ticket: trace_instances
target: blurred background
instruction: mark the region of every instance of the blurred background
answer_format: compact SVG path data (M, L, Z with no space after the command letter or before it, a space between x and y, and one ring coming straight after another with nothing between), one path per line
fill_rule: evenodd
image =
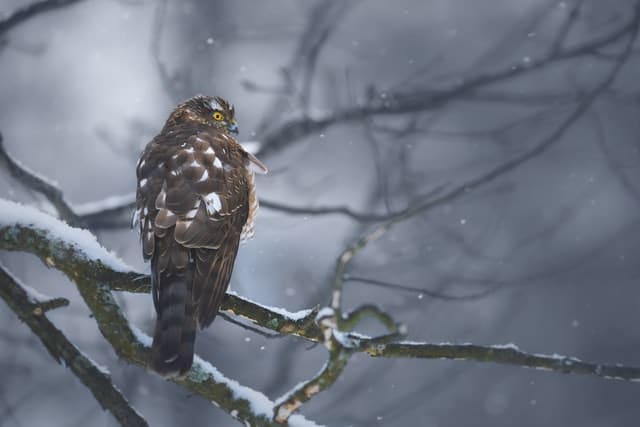
M527 352L568 355L591 361L640 365L640 288L640 233L639 106L640 43L636 39L639 4L632 0L533 0L263 1L182 1L120 0L42 1L57 5L6 26L11 15L32 5L28 1L0 0L0 126L6 150L30 169L56 182L78 213L108 205L110 197L131 195L135 190L135 163L142 148L161 128L169 112L180 101L198 93L223 96L235 104L241 137L272 172L256 179L261 205L254 239L241 247L230 289L257 301L293 311L329 303L336 257L359 236L409 206L422 206L357 255L349 268L344 297L345 308L374 303L408 326L408 340L433 342L514 343ZM640 415L638 384L463 361L374 359L362 354L355 356L335 385L303 406L301 413L318 423L333 426L635 426ZM28 285L48 295L70 298L71 306L51 312L50 317L78 347L111 371L114 382L153 426L235 424L228 414L177 386L117 360L71 282L30 255L0 252L0 261ZM4 303L0 303L0 426L114 426L116 422L71 373L48 355L39 341ZM226 375L275 399L319 371L327 358L326 350L290 336L270 340L220 319L197 337L196 352ZM137 233L128 228L126 218L114 226L91 225L100 242L138 270L144 271ZM154 320L151 296L117 294L130 322L151 333ZM0 196L55 212L45 199L1 170ZM364 322L357 331L374 334L382 332L376 322ZM352 215L317 212L324 207L347 207Z

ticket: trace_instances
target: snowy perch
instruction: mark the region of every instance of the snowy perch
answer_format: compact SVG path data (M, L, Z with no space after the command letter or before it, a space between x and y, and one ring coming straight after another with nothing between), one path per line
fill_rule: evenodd
M64 273L75 284L95 318L101 332L121 358L145 368L149 356L148 337L131 327L113 298L112 291L149 292L149 278L133 271L113 254L99 245L91 233L71 227L58 220L36 210L13 202L0 200L0 250L31 252L47 265ZM466 344L411 342L396 342L337 330L336 324L352 329L356 315L345 315L328 323L316 322L317 309L289 312L279 308L265 306L230 293L221 308L259 326L283 334L294 335L312 342L322 342L329 349L331 362L328 366L341 372L346 366L349 356L359 351L374 357L444 359L499 363L563 373L593 375L603 378L633 381L640 381L640 368L618 365L607 365L582 361L576 358L556 355L542 355L523 352L513 344L489 346ZM217 404L240 421L255 425L272 425L273 410L286 401L296 402L291 409L296 409L305 399L299 397L300 388L295 388L276 404L260 393L239 385L234 381L226 378L205 361L197 360L189 377L177 382L194 393ZM281 420L292 424L308 422L283 410ZM323 378L315 377L305 390L309 398L316 393L315 381ZM390 322L370 307L358 311L375 315L380 321ZM327 374L335 377L336 371L331 368Z
M100 246L92 235L87 231L73 228L33 208L0 199L0 250L23 251L35 254L48 266L62 272L75 284L94 317L102 334L121 359L145 368L150 352L150 338L129 324L112 296L112 288L125 287L139 291L149 288L136 280L141 276L134 272L113 254ZM185 379L175 381L190 391L216 404L241 422L253 426L273 426L272 416L274 403L262 394L225 377L206 362L196 358L190 375ZM313 426L317 425L299 416L289 419L290 426ZM283 314L274 312L272 316L287 325L288 319ZM245 307L244 301L238 301L236 306ZM257 307L258 315L265 310L261 307Z
M70 342L63 333L52 324L46 316L46 312L54 308L67 305L69 301L61 299L43 299L30 291L0 265L0 296L24 323L37 335L52 357L69 368L91 392L103 408L111 412L121 425L144 427L149 425L144 419L129 403L119 390L112 383L108 372L99 366ZM51 303L57 301L56 305Z

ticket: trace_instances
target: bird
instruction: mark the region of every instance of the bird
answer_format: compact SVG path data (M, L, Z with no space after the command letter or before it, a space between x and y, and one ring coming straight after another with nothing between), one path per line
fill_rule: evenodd
M136 166L137 187L136 194L136 207L132 220L132 226L138 226L144 261L150 261L152 293L156 316L149 368L166 378L185 377L190 370L193 362L196 328L203 329L213 323L228 287L240 242L248 239L254 235L254 221L258 207L254 178L254 173L267 174L267 167L233 138L239 133L234 106L223 98L197 95L181 103L171 112L162 129L144 148Z

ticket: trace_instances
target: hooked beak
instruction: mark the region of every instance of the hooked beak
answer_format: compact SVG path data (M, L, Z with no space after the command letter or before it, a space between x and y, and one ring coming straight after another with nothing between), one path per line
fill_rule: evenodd
M237 124L238 123L234 120L227 125L227 130L231 133L237 135L238 135L239 131Z

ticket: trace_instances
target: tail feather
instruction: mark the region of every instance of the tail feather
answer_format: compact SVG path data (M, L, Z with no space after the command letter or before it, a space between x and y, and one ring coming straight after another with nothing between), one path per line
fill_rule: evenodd
M178 377L186 375L190 369L193 361L196 323L193 315L194 307L191 295L192 289L192 280L189 275L179 274L165 274L161 273L153 287L158 289L156 306L157 318L151 353L151 368L162 376L169 377Z

